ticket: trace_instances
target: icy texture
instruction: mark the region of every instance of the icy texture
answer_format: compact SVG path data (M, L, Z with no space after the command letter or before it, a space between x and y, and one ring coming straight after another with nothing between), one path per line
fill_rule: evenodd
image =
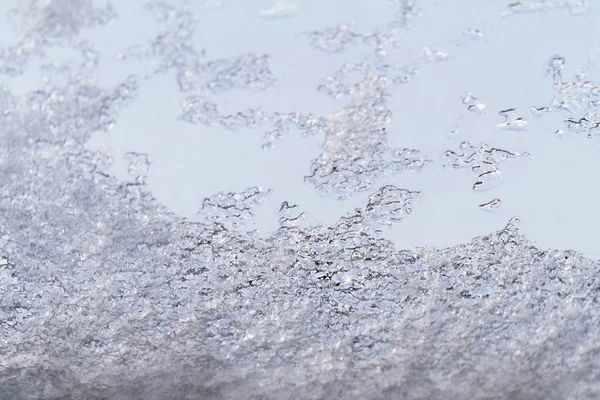
M318 190L324 193L336 193L341 199L353 192L366 190L371 188L374 181L386 173L394 173L410 171L419 171L430 162L421 156L417 150L403 149L389 149L385 143L386 129L377 127L387 112L379 100L374 99L372 103L365 103L349 107L330 117L329 122L329 130L323 148L323 154L311 164L311 174L305 179L315 185Z
M582 15L588 13L591 7L592 2L589 0L519 0L509 4L510 13L524 13L541 12L556 9L566 9L573 15Z
M181 120L194 124L202 124L208 126L222 126L229 129L237 129L242 127L255 128L264 124L269 120L261 108L247 110L238 112L234 115L223 115L219 114L217 104L206 99L195 97L188 97L183 104L183 113L180 117Z
M131 48L121 57L125 59L130 58L153 59L158 64L155 73L161 73L174 69L181 92L202 92L208 90L214 94L218 94L236 88L243 88L258 91L263 90L274 84L275 78L269 67L268 56L264 55L256 55L251 53L203 62L205 55L205 49L195 49L192 38L198 21L185 2L178 8L161 1L150 1L147 6L161 26L161 31L149 44Z
M528 126L527 121L523 117L519 116L516 109L507 109L500 112L499 114L504 117L504 122L503 122L497 126L503 130L509 130L520 131L527 130ZM538 111L536 108L536 112Z
M280 218L279 220L280 230L297 230L300 226L305 216L305 213L298 211L298 204L290 204L285 200L281 205L279 212Z
M149 46L129 50L127 57L159 59L157 73L175 68L180 91L197 93L182 102L181 120L194 124L225 127L229 129L268 127L263 148L268 151L293 127L307 135L325 134L322 156L314 160L306 178L321 192L343 198L354 192L370 189L376 180L385 174L421 170L429 161L413 150L391 149L387 147L385 126L389 121L392 112L387 108L385 99L391 85L408 82L418 74L418 67L388 65L385 61L387 54L384 47L398 44L398 30L406 26L407 19L416 12L410 2L401 2L399 15L389 24L377 32L360 34L352 32L347 25L310 33L309 37L315 47L328 52L343 51L352 38L359 39L368 46L374 45L376 51L362 63L346 64L332 76L325 78L318 89L334 97L352 95L351 104L325 117L294 111L279 111L267 114L260 108L244 110L231 115L222 115L216 102L200 94L208 91L215 95L234 88L242 88L256 91L268 89L276 80L268 65L268 56L244 55L232 58L201 62L205 52L196 50L190 40L195 30L195 17L185 5L175 8L162 2L151 2L148 6L163 27L160 35L155 38ZM436 51L430 54L424 62L436 61L443 54ZM359 82L348 82L345 75L351 73L360 75Z
M398 82L390 82L387 75L378 72L372 62L366 61L359 64L345 64L335 75L325 78L318 89L334 97L351 96L351 104L331 114L325 118L297 112L285 113L278 112L267 114L260 108L241 111L234 115L223 115L219 113L217 104L204 98L194 97L187 98L183 104L184 113L180 117L184 122L237 129L242 127L255 128L269 125L274 129L267 133L266 137L268 141L263 148L270 149L274 146L274 141L279 140L292 128L298 129L306 135L325 134L322 156L313 161L310 173L306 178L322 193L333 194L343 198L356 191L368 190L378 178L388 173L397 173L422 170L430 161L420 155L417 150L401 149L390 149L387 145L387 132L385 126L391 117L391 113L385 101L390 85ZM362 78L359 82L347 82L346 74L357 71Z
M473 185L473 191L484 191L496 186L501 178L501 173L497 165L507 159L522 156L527 156L529 153L516 153L501 149L492 147L486 144L482 144L478 147L472 145L468 142L462 142L460 145L460 153L449 149L443 156L444 161L454 168L470 168L477 176L476 182Z
M15 76L22 74L23 69L33 57L43 56L47 47L64 44L67 40L74 40L82 29L110 23L116 16L112 7L108 5L102 8L95 8L92 0L30 0L21 2L20 7L11 11L10 15L13 23L18 29L21 36L16 45L0 50L0 73Z
M502 201L498 198L496 198L492 200L483 204L479 205L480 208L487 211L491 211L499 207L502 203Z
M54 84L19 97L2 87L0 93L0 399L279 399L283 398L432 399L554 398L595 399L600 398L600 264L569 251L541 251L519 234L515 218L502 230L451 248L400 251L384 238L381 228L409 217L420 193L393 186L375 187L374 177L389 171L419 170L425 163L415 150L388 149L382 124L389 116L376 80L345 108L326 119L323 155L313 165L313 182L323 191L371 190L367 203L330 225L304 227L290 220L303 215L291 202L281 204L281 230L263 238L229 224L230 219L251 219L253 206L267 193L253 187L242 193L220 193L206 200L201 214L209 221L191 222L167 212L145 187L150 155L127 153L131 181L120 182L109 173L110 157L83 148L92 133L109 129L118 120L120 111L135 99L140 81L133 77L112 88L100 88L87 74L94 63L75 71L64 85ZM483 146L462 145L462 153L447 153L454 165L485 169L518 154ZM37 18L54 14L61 27L87 26L96 10L78 14L85 1L54 1L45 8L30 5ZM162 59L161 65L178 71L195 62L199 54L178 48L187 40L185 35L157 44L169 53L183 56ZM284 114L285 123L304 125L299 114ZM23 26L42 31L53 21L38 25L23 21ZM411 3L403 2L403 16L408 18ZM74 34L74 28L64 29L56 37ZM11 72L22 74L20 60ZM243 64L254 77L254 64ZM166 19L178 17L166 8Z
M360 213L373 222L378 222L386 225L390 225L394 222L398 222L412 213L412 202L420 193L398 188L392 185L388 185L383 187L369 197L369 201L365 209Z
M344 52L353 46L360 44L375 44L379 50L386 45L399 46L402 44L401 29L407 27L412 19L420 13L414 0L402 0L397 2L399 3L399 10L393 19L386 25L374 31L368 32L363 32L356 29L348 24L342 24L322 30L309 32L307 34L312 46L321 51L331 54Z
M292 17L298 12L299 6L295 2L283 0L284 1L277 1L271 6L267 8L260 11L259 14L262 18L271 19L281 18Z
M226 193L222 192L205 199L202 205L201 212L206 219L220 223L230 227L229 223L234 227L238 227L240 223L253 217L253 207L265 201L268 193L257 187L252 187L240 193Z
M139 153L132 152L128 152L125 156L127 160L129 160L128 172L131 177L134 178L135 183L140 184L145 184L146 182L149 167L150 163L148 159L148 155Z
M531 113L537 117L549 112L557 112L566 111L572 115L565 119L562 127L556 130L557 136L561 136L566 132L581 134L589 138L594 138L600 136L600 86L589 79L586 72L580 72L576 74L573 80L566 80L563 76L566 62L565 58L557 55L550 59L548 71L553 80L553 98L549 106L535 107L530 107ZM512 122L519 122L513 119Z
M469 111L477 113L481 113L486 109L486 105L482 103L469 92L469 93L462 97L462 102L467 105L468 112Z

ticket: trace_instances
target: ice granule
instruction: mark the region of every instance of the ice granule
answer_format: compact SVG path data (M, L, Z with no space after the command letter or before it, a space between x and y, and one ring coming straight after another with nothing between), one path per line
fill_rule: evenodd
M518 153L509 151L499 148L492 147L484 143L477 147L468 142L462 142L460 145L460 152L449 150L444 153L443 160L455 169L470 168L477 176L476 181L473 186L473 190L480 191L487 190L497 184L501 177L501 173L498 168L498 164L508 159L523 156L528 156L528 153Z

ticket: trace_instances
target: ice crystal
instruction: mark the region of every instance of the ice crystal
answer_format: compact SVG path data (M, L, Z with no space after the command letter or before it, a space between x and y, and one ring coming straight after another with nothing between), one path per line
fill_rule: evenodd
M473 187L473 191L483 191L495 186L499 181L501 177L501 173L497 165L507 159L522 156L527 156L529 153L516 153L501 149L492 147L486 144L482 144L478 147L472 145L468 142L462 142L460 145L460 152L449 150L443 156L444 161L454 168L469 168L478 175Z
M242 221L250 219L254 216L253 207L258 204L265 201L269 191L264 191L258 187L252 187L240 193L228 192L230 193L220 192L204 200L200 212L206 219L225 224L231 222L234 227L237 227Z
M589 12L592 4L590 0L518 0L509 4L508 7L511 13L524 13L541 12L556 9L566 9L573 15L582 15Z

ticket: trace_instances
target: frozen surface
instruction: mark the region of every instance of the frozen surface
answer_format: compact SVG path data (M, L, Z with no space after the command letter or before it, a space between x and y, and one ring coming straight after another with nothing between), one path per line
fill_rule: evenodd
M349 399L600 399L600 179L600 77L597 72L599 11L586 0L490 2L386 1L150 1L33 0L0 2L0 399Z

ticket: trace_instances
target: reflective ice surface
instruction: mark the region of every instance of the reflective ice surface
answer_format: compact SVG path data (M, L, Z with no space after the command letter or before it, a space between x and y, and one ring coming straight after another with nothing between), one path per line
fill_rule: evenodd
M594 399L600 397L600 207L600 144L600 98L595 21L600 14L588 1L449 2L407 0L354 3L339 0L253 1L153 1L31 0L0 3L0 371L0 399L151 398L380 398L384 399L517 398Z

